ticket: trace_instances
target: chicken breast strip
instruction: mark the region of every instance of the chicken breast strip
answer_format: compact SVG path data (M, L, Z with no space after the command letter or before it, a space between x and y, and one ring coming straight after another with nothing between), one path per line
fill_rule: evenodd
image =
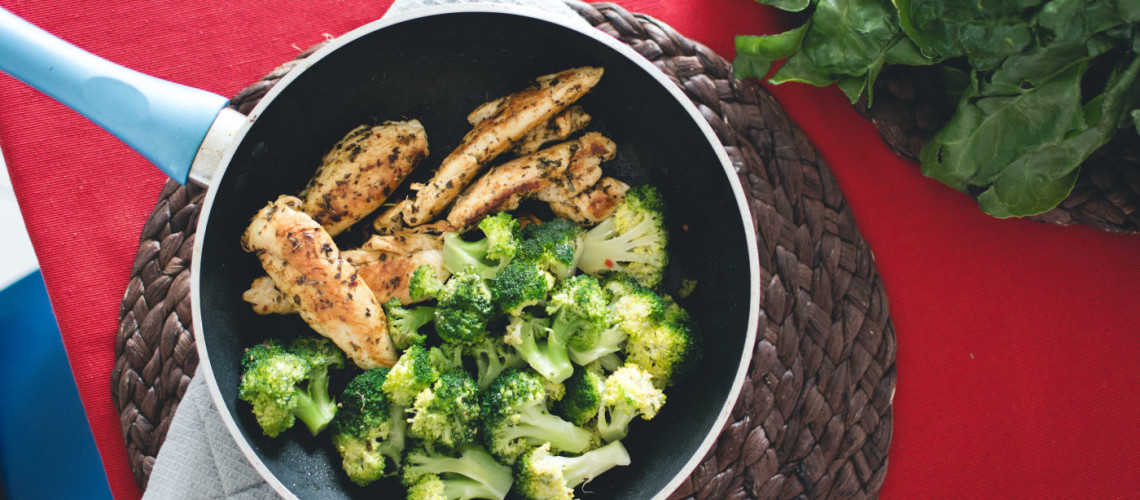
M536 152L548 143L564 140L588 126L592 117L580 106L573 106L555 115L544 123L528 130L515 144L511 149L514 154L522 156ZM508 99L504 97L486 103L468 116L468 120L471 125L475 125L497 113L501 105Z
M508 97L495 114L479 122L463 139L459 147L446 157L428 184L411 187L416 191L413 199L402 207L403 224L417 226L431 221L447 207L478 174L487 163L516 144L527 132L568 107L597 84L603 73L602 67L581 67L539 77L534 86Z
M427 265L434 269L436 277L442 282L450 278L450 272L444 267L442 249L444 240L439 235L405 233L392 235L374 235L361 248L342 252L342 257L356 267L362 279L376 295L379 302L385 303L392 298L397 298L403 305L413 303L408 290L409 282L412 274L420 266Z
M630 187L625 183L613 178L605 177L592 187L572 198L562 201L551 201L549 205L553 213L557 216L573 220L581 224L592 225L599 223L612 215L617 206L624 200L625 193Z
M325 155L320 166L300 196L304 201L302 209L334 236L342 232L378 208L405 178L428 154L426 131L418 120L390 122L374 126L362 125L352 130Z
M451 275L443 264L442 245L444 240L438 235L411 233L402 233L393 235L375 235L360 248L342 251L340 255L357 269L359 276L372 291L379 303L383 304L395 296L405 305L413 302L408 292L408 282L413 271L421 265L430 265L435 271L436 276L442 283ZM254 280L249 289L243 293L243 300L251 304L257 314L293 314L299 311L276 287L267 275Z
M330 339L362 369L393 366L397 358L387 331L386 317L375 296L350 263L344 260L328 232L301 210L302 200L291 196L282 196L260 210L254 217L241 238L243 250L256 254L275 287L296 306L305 322L321 335Z
M616 153L616 146L611 140L596 132L590 132L577 140L565 142L503 164L493 168L471 185L456 201L446 219L452 229L460 231L473 226L488 215L517 208L520 202L554 186L561 186L569 171L582 172L596 170L600 176L600 162L612 159Z
M287 299L281 291L277 289L272 279L268 276L260 276L253 281L249 289L244 292L242 296L243 300L252 305L255 313L263 315L274 314L294 314L298 312L297 306Z

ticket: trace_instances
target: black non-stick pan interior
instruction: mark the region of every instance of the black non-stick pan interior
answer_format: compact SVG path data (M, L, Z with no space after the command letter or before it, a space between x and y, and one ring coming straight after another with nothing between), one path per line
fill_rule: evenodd
M255 211L281 194L296 194L305 184L325 152L348 131L359 124L416 118L426 126L431 154L412 177L424 180L470 128L464 117L479 104L526 87L536 76L580 65L604 66L605 74L597 88L579 102L594 118L591 128L603 132L618 144L618 157L604 166L607 174L632 183L655 183L665 194L671 210L672 262L666 290L673 294L683 278L697 281L694 293L679 302L690 311L704 337L704 360L696 378L667 390L668 402L654 421L635 421L626 443L633 465L609 472L585 487L597 498L644 498L659 492L695 453L726 402L746 343L750 290L750 271L744 221L721 162L709 140L677 99L646 71L604 43L565 27L531 17L490 13L455 13L411 20L370 33L330 53L292 81L260 115L238 147L217 191L202 237L199 302L202 311L199 342L204 342L225 406L245 438L272 473L300 498L403 498L403 490L395 476L362 489L346 480L327 433L313 438L301 424L273 440L262 435L246 404L237 399L242 350L269 337L289 338L312 331L296 316L257 316L240 297L254 278L264 273L255 257L240 250L239 237Z

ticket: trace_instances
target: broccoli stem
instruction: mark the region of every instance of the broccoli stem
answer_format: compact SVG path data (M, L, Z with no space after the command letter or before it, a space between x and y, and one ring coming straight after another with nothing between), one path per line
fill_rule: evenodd
M329 378L326 372L312 375L306 391L298 391L295 395L298 403L293 411L294 415L305 423L311 434L315 436L325 429L335 416L337 408L334 400L329 396L328 387Z
M631 461L629 454L620 441L615 441L577 457L569 457L553 456L549 458L561 464L563 469L563 474L567 487L572 488L580 484L591 480L613 467L629 465Z
M534 335L523 336L522 343L516 346L520 355L534 370L545 378L556 383L564 381L573 374L573 366L569 358L568 348L566 344L566 336L567 330L564 326L561 331L552 328L544 344L540 344Z
M569 349L569 355L572 361L580 366L584 366L602 357L619 351L622 342L626 339L627 335L618 328L614 327L603 330L593 347L585 350L579 350L575 349L571 346Z
M607 408L603 405L598 417L598 426L599 434L606 442L616 441L624 438L628 433L629 426L633 419L637 416L636 412L612 410Z
M405 440L407 424L406 407L393 403L389 404L389 409L391 417L388 437L379 446L379 451L390 459L399 466L402 462L406 439Z
M543 408L530 407L521 411L519 423L504 430L505 435L511 440L519 438L526 438L529 444L536 446L549 442L552 448L571 453L579 453L589 448L593 437L591 433L555 415L549 413Z
M447 497L451 498L504 498L509 490L513 480L510 468L499 463L488 453L479 447L467 447L458 458L438 455L425 455L414 453L409 454L409 461L405 467L420 472L425 472L440 475L445 484L453 482L464 490L473 489L493 494L493 496L461 497ZM465 484L464 478L471 483Z
M443 491L443 498L453 499L475 499L479 498L500 499L505 498L507 492L509 488L500 491L478 481L459 476L443 477L441 479L444 486Z
M444 267L454 274L469 269L473 269L475 273L486 278L493 277L501 267L498 262L490 262L486 256L490 242L486 238L473 242L464 241L458 234L449 233L445 235L445 244L443 250L443 259Z

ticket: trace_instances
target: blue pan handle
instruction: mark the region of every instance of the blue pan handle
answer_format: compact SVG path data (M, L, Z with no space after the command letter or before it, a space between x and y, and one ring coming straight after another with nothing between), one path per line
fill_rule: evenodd
M150 161L174 180L185 184L198 149L219 112L229 102L226 98L209 92L158 79L123 67L82 50L0 8L0 69L66 105L107 130Z

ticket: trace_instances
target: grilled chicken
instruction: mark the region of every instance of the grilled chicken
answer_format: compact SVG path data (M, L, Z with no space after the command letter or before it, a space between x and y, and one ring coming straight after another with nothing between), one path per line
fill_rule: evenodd
M428 153L426 133L419 121L412 120L404 122L389 122L375 126L362 125L352 130L325 155L320 166L300 196L304 201L302 209L334 237L381 206L391 193Z
M387 332L386 318L379 302L351 264L344 260L328 232L301 210L302 200L291 196L282 196L260 210L254 217L241 238L243 250L256 254L275 287L296 306L303 319L318 333L329 338L363 369L392 366L396 360L396 354Z
M255 312L262 315L273 314L293 314L298 312L297 307L291 302L278 290L269 276L262 276L255 279L248 290L244 292L242 296L243 300L251 304Z
M543 124L530 129L517 141L511 151L518 156L523 156L536 152L546 144L551 142L564 140L584 128L590 123L591 117L581 106L573 106L551 117ZM507 98L503 97L486 103L478 108L468 116L468 120L473 126L495 114Z
M378 302L382 304L395 296L404 304L412 303L408 291L408 281L413 271L421 265L430 265L436 272L436 276L442 283L451 275L443 265L442 251L442 238L438 235L415 233L402 233L394 235L375 235L360 248L340 252L341 258L353 265L359 274L359 278L372 290ZM271 278L263 276L254 280L249 289L243 293L243 300L251 304L257 314L292 314L298 312L297 308L276 288Z
M422 265L430 265L435 271L436 276L442 283L451 275L444 266L442 250L443 238L437 235L409 233L390 235L374 235L361 248L342 252L342 257L356 267L362 279L376 295L379 302L384 303L395 296L403 304L413 303L408 291L409 280L414 271Z
M614 178L604 177L596 184L585 191L567 200L559 201L551 201L549 205L555 215L572 220L582 224L592 225L600 222L609 217L623 200L626 192L630 186Z
M401 208L402 224L415 226L429 222L445 209L476 176L488 162L515 145L529 130L538 126L566 108L596 85L604 70L594 67L581 67L539 77L532 87L507 97L494 108L496 112L482 120L464 137L459 147L445 158L431 180L425 185L412 185L416 195Z
M600 178L600 163L613 158L617 148L612 141L596 132L590 132L579 139L562 143L494 167L468 188L456 201L446 220L453 230L462 230L476 224L486 216L494 213L516 209L523 199L533 197L549 189L569 190L567 186L575 183L569 180L569 172L596 172Z

